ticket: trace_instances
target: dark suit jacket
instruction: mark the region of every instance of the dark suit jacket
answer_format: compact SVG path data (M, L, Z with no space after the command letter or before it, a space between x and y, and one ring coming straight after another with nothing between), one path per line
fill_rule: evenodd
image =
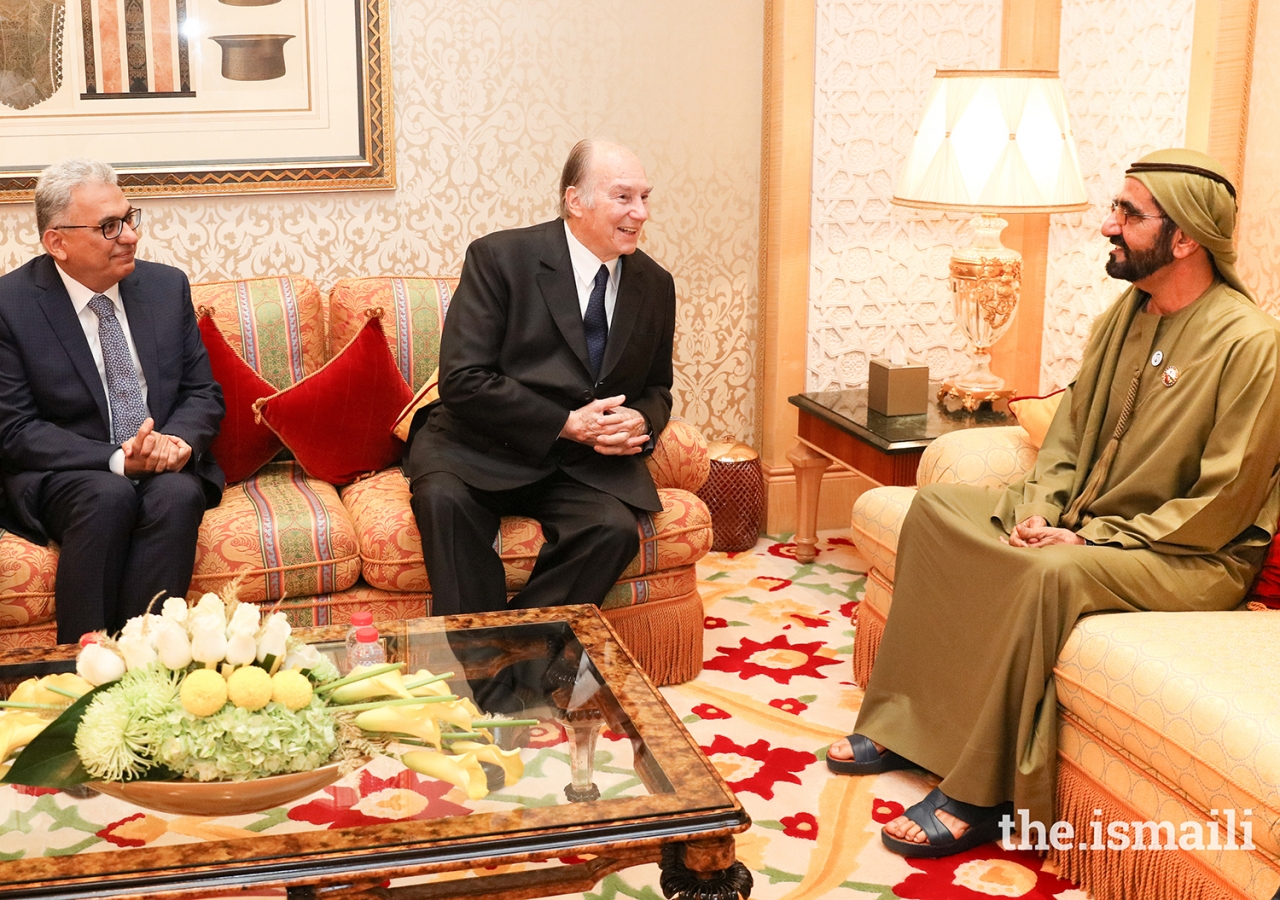
M42 482L52 470L109 470L109 458L119 446L110 439L108 399L82 328L52 258L44 254L0 278L0 476L7 502L0 505L0 525L39 542L48 540L37 517ZM120 282L120 294L147 384L147 404L157 430L183 438L193 449L187 469L202 478L209 506L217 504L224 486L224 476L208 451L225 411L221 391L214 377L197 327L187 277L177 268L138 260L134 271Z
M670 417L675 296L672 276L640 250L623 257L619 289L598 382L590 376L583 321L562 219L530 227L493 233L471 243L443 328L440 361L440 400L414 417L421 428L410 440L407 468L410 480L432 471L448 471L481 490L504 490L531 484L558 469L639 509L655 511L662 507L641 455L608 456L558 436L570 412L595 398L626 395L626 405L642 413L657 436Z

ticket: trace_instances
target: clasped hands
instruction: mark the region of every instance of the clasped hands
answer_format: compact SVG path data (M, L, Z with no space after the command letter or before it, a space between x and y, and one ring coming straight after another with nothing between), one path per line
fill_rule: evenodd
M153 419L149 417L144 420L135 436L127 440L121 445L124 452L124 472L126 476L135 477L181 470L190 459L192 447L180 438L155 431Z
M1016 525L1007 539L1002 539L1011 546L1022 548L1040 548L1056 545L1085 545L1085 539L1069 529L1048 526L1047 520L1040 516L1031 516Z
M599 453L607 455L631 455L641 452L649 440L648 425L643 415L637 411L620 405L626 399L624 394L613 397L595 400L578 409L571 411L560 433L560 437L591 446Z

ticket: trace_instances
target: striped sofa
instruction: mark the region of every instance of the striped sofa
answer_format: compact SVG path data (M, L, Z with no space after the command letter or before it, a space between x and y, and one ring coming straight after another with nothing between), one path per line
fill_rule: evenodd
M1057 816L1072 826L1074 846L1049 850L1050 861L1098 900L1226 900L1231 897L1270 900L1280 896L1280 697L1277 687L1280 613L1244 611L1104 614L1081 618L1063 647L1054 670L1058 715ZM869 562L866 592L855 612L854 681L866 686L892 602L898 534L916 489L883 486L864 493L853 506L853 540ZM920 460L916 483L964 483L1000 488L1023 475L1035 462L1037 447L1020 426L955 431L931 443ZM1130 839L1138 833L1131 823L1170 823L1177 839L1202 829L1203 848L1120 849L1107 830L1111 822L1130 823L1123 833ZM1168 831L1161 831L1159 844L1168 846Z
M345 623L355 609L370 609L376 620L429 615L431 594L406 479L398 466L372 473L340 488L310 476L295 460L278 458L237 484L229 485L219 506L207 512L201 525L191 596L219 588L238 577L240 598L280 606L297 626ZM238 355L273 386L281 390L316 372L363 327L368 313L381 309L382 329L398 369L411 391L418 391L437 368L440 330L456 279L377 277L339 281L326 296L306 278L278 277L192 285L193 304L209 313ZM706 505L694 494L710 472L706 442L695 428L675 418L661 436L648 463L664 503L663 511L639 518L641 550L603 604L606 617L654 680L666 684L693 678L701 669L703 611L696 585L695 564L711 547L711 520ZM0 532L0 647L51 645L55 638L53 594L57 547L37 547L12 534ZM497 542L512 594L525 583L544 539L537 521L515 517L504 519Z

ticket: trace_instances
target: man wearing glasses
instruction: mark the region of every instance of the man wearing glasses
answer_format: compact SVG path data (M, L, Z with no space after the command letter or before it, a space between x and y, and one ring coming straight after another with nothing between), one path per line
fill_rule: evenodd
M1280 325L1259 308L1235 269L1236 191L1220 164L1204 154L1186 149L1157 151L1132 164L1100 231L1111 244L1106 272L1131 284L1095 322L1077 377L1068 387L1030 473L1005 490L967 485L929 485L917 493L899 534L893 604L853 735L830 746L828 768L858 776L918 765L942 778L937 788L882 829L882 840L892 851L915 858L951 855L996 838L1013 808L1039 823L1054 823L1057 710L1053 667L1079 616L1110 611L1228 610L1239 604L1264 559L1280 513Z
M76 642L85 632L117 629L129 618L143 612L155 594L185 595L193 570L197 532L204 510L219 501L225 478L207 451L219 428L225 406L198 332L186 275L171 267L134 259L142 213L125 199L110 165L72 158L45 169L36 185L37 227L45 253L0 279L0 482L3 486L0 525L41 544L53 539L60 547L55 593L59 643Z

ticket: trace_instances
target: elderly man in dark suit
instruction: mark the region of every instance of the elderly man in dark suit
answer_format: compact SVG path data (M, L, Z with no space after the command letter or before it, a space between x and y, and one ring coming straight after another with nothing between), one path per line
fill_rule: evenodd
M197 530L205 509L219 500L225 479L208 452L224 412L221 389L215 381L197 327L186 276L176 268L134 260L141 215L122 194L111 166L74 158L44 170L35 188L37 223L45 253L0 279L0 471L5 495L0 524L32 540L60 544L55 594L59 642L75 642L85 631L120 628L129 617L142 613L156 593L185 594L193 571Z
M406 462L437 614L600 602L639 549L636 512L662 509L643 459L670 416L675 295L672 276L636 247L648 213L649 181L636 155L616 144L582 141L572 149L561 176L561 219L526 228L494 233L472 242L442 331L439 401L417 414ZM539 520L547 539L525 588L508 605L503 566L493 546L503 515L525 515Z

